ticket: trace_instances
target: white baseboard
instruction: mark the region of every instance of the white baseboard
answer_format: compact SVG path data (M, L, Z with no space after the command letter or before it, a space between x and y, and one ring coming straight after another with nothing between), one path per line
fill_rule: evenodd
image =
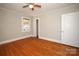
M44 37L40 37L38 38L42 39L54 42L61 43L61 42L55 39L51 39Z
M31 35L32 37L36 37L36 35Z
M11 42L18 40L19 40L30 37L36 37L33 35L29 35L27 36L20 37L12 39L11 39L4 41L0 42L0 46L2 44L5 44ZM59 43L68 45L72 46L77 47L79 48L79 46L75 45L71 45L63 42L61 40L59 41L55 39L51 39L44 37L38 37L41 39L50 41Z
M4 41L0 42L0 46L2 44L5 44L11 42L18 40L24 39L25 38L32 37L32 35L28 35L28 36L19 37L17 38L11 39Z
M44 37L40 37L38 38L50 41L55 42L62 44L69 45L69 46L78 47L79 49L79 45L72 45L68 43L66 43L61 40L59 41L55 39L52 39Z

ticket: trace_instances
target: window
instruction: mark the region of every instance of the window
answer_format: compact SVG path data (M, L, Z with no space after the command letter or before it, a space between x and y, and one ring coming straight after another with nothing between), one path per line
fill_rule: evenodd
M22 28L22 32L29 32L30 30L30 28L31 20L25 17L22 17L22 22L21 20Z

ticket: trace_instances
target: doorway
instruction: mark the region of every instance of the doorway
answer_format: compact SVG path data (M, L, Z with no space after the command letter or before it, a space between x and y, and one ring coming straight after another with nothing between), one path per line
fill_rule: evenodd
M34 37L39 38L40 32L40 19L39 18L35 18L34 20L33 18L33 35Z

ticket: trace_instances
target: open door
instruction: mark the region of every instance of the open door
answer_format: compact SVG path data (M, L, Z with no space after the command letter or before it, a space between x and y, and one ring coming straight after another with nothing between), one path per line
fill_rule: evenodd
M40 21L39 18L35 18L34 20L33 18L33 35L37 38L39 38L39 31L40 27L39 29L40 25L39 27L40 22L39 24Z
M39 38L39 31L38 33L39 29L39 24L38 26L39 22L39 19L36 19L36 38Z

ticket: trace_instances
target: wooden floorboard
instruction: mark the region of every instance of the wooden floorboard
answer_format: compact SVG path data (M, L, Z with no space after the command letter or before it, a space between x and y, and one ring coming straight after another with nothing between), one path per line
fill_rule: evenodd
M79 56L79 48L72 47L70 46L64 45L57 43L44 40L35 38L36 37L29 37L31 38L26 38L21 40L17 40L17 41L5 44L1 45L0 46L0 56Z

